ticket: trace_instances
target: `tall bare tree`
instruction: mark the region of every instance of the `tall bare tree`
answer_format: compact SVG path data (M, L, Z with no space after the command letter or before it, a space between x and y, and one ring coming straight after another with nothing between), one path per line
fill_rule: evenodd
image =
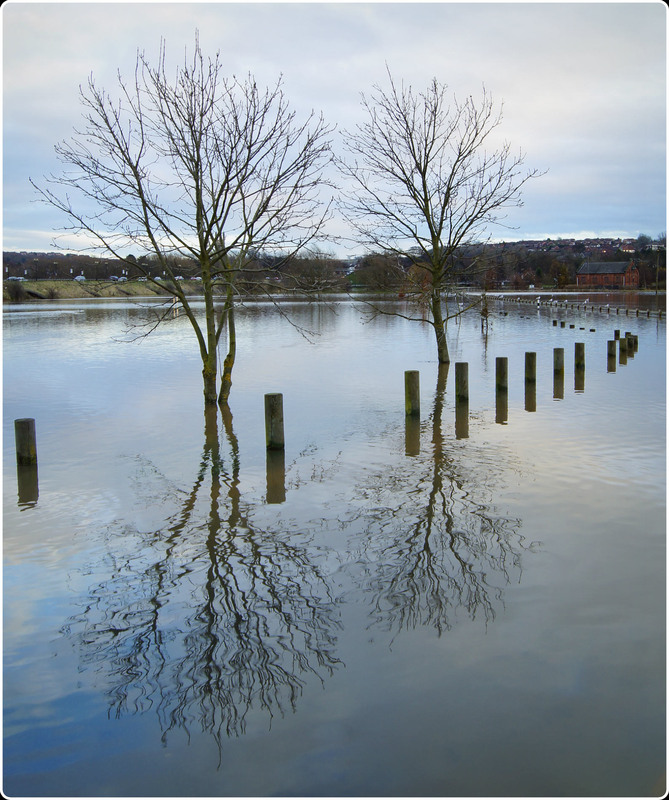
M447 86L433 79L425 92L415 93L411 87L396 84L389 72L389 89L375 86L370 97L361 97L367 120L343 136L347 157L339 161L344 176L351 181L352 188L344 197L342 207L355 232L356 240L371 250L409 257L417 268L406 273L411 296L428 308L428 319L435 332L439 363L450 362L445 329L448 320L462 311L462 306L448 310L447 295L459 271L458 256L466 245L480 243L490 225L502 221L505 208L521 205L520 189L537 171L523 171L524 155L513 155L507 142L486 152L491 135L501 122L501 112L496 112L492 98L484 91L479 103L470 96L463 103L447 97ZM466 266L471 273L478 266L475 259ZM424 320L423 314L414 318Z
M115 99L91 79L81 90L84 126L55 148L65 170L36 187L43 200L59 209L70 220L65 229L84 236L89 246L126 261L155 280L136 255L150 254L156 258L167 280L161 284L184 309L195 333L202 360L205 404L228 403L236 350L235 309L239 295L236 278L243 269L247 280L253 254L268 249L289 256L318 238L328 213L328 204L322 201L323 169L330 160L330 128L313 113L300 123L283 94L281 78L274 87L261 90L250 75L243 80L224 77L219 54L212 58L203 56L197 37L192 58L187 56L172 78L167 75L165 46L162 42L156 67L142 53L138 54L134 78L130 83L118 76L118 95ZM196 262L204 296L204 322L200 320L173 268L176 255ZM225 329L228 344L218 393L217 347ZM215 309L216 295L221 295L222 309ZM258 278L261 283L265 270L258 267Z

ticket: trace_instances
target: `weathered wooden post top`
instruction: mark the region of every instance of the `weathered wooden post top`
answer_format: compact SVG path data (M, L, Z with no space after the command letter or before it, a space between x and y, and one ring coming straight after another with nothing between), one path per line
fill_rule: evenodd
M496 357L496 387L497 391L508 391L508 357Z
M16 451L17 465L22 466L37 465L37 457L35 420L32 418L23 418L14 420Z
M415 370L405 371L405 414L411 416L419 416L420 411L419 371Z
M457 362L455 365L455 387L456 403L468 403L469 399L468 365L467 362Z
M267 449L276 450L284 449L285 444L284 435L283 412L283 395L280 393L272 393L264 395L265 405L265 415L266 445Z

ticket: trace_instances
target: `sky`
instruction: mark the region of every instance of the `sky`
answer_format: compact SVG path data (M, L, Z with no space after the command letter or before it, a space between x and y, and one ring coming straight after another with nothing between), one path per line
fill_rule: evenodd
M337 137L364 120L360 99L376 83L387 86L387 70L419 91L435 77L457 97L480 96L482 85L504 111L499 133L525 156L526 167L546 173L525 185L522 208L509 210L505 228L488 231L494 240L658 235L666 231L666 8L663 2L493 2L302 3L32 2L9 0L2 5L3 133L3 250L47 251L66 222L55 210L36 201L36 193L29 181L60 170L53 146L71 135L81 117L79 87L92 74L99 85L114 90L117 72L132 76L138 49L155 59L162 37L175 64L194 43L196 29L205 55L220 51L227 72L240 76L252 73L259 84L270 85L282 74L286 95L299 116L315 110L338 127ZM332 232L346 235L342 222L334 220Z

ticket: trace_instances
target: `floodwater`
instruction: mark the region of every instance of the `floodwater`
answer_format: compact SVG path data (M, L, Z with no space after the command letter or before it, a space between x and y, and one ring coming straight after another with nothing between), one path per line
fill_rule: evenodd
M431 329L395 316L364 317L364 304L343 299L333 308L325 303L282 304L283 315L268 304L252 304L238 316L239 348L229 415L203 415L199 358L187 319L176 315L144 340L131 342L144 313L139 302L101 301L8 306L4 313L4 788L9 796L658 796L663 794L665 761L665 321L495 301L486 334L475 311L449 327L450 369L438 369ZM39 472L16 474L13 420L35 418ZM283 393L285 453L265 450L264 393ZM607 343L616 329L638 335L638 350L624 363L607 361ZM403 373L420 371L420 418L405 418ZM469 409L456 416L455 362L468 362ZM508 394L501 404L495 389L496 357L508 357ZM524 387L524 352L537 352L536 386ZM554 380L553 348L564 348L564 376ZM585 373L574 369L576 342L585 343Z

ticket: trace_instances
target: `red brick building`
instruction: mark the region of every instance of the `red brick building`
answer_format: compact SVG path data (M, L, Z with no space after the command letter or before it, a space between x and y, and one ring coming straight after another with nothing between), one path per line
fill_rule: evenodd
M623 288L639 288L639 271L633 262L594 262L592 263L584 263L577 272L576 279L578 287Z

